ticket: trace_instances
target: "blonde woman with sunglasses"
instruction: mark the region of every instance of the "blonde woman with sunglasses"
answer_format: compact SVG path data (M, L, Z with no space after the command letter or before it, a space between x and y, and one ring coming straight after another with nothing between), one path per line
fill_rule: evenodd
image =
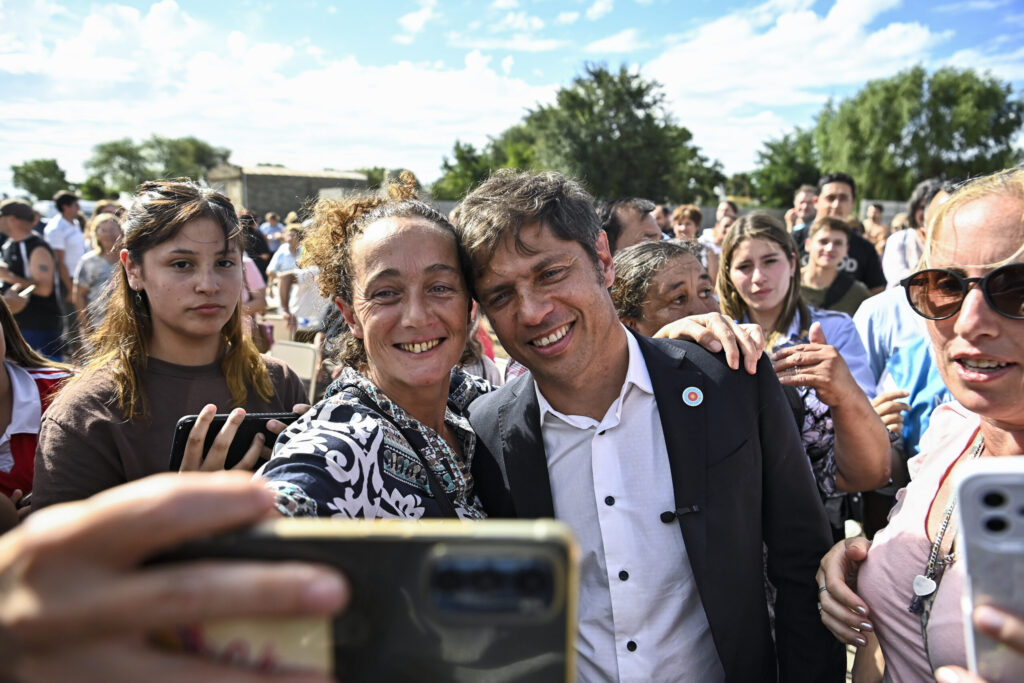
M931 681L936 667L963 667L966 661L961 605L963 563L957 559L954 487L962 464L979 457L1020 457L1024 450L1024 169L978 178L960 189L930 218L922 268L901 281L914 312L925 318L937 366L955 401L933 411L930 427L921 441L921 454L910 461L911 483L899 493L887 527L877 533L872 544L861 538L841 542L823 559L818 573L822 621L841 641L863 647L876 635L884 661L884 681ZM1001 617L990 609L980 620L993 625ZM939 680L958 680L950 668L939 673ZM1024 673L1024 655L1020 656L1020 671Z

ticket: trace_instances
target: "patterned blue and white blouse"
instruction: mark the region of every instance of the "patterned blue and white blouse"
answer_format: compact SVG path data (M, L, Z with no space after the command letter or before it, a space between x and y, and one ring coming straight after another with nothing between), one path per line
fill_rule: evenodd
M284 515L374 519L444 517L442 509L431 495L424 462L444 488L459 518L480 519L486 516L474 491L470 469L477 439L463 413L472 400L493 388L485 381L453 368L445 422L458 437L464 457L458 456L434 430L418 422L380 391L368 378L348 367L328 389L325 398L278 436L271 459L257 472L277 495L277 507ZM387 416L366 405L363 397L352 386L369 396Z

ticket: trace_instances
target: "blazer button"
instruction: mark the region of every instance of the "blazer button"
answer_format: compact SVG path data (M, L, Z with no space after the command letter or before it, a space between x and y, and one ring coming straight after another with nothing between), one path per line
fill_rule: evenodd
M624 581L628 580L629 576L628 572L625 570L621 570L618 575L621 581Z
M607 496L604 500L605 504L609 506L610 506L614 505L615 501L614 497L610 496Z
M633 652L637 649L637 645L634 640L633 642L632 640L627 642L626 646L628 651Z

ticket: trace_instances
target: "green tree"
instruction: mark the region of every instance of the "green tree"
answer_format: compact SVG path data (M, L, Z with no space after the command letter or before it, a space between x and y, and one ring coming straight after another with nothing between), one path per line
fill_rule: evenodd
M859 196L905 200L919 180L932 176L961 177L991 172L1012 166L1022 157L1011 143L1022 127L1024 103L1013 95L1011 86L987 74L981 75L970 69L942 68L929 76L923 67L917 66L890 78L871 81L856 95L837 104L829 102L818 117L814 135L822 170L844 170L857 180Z
M230 156L230 149L216 147L194 137L170 138L154 135L142 144L144 155L150 160L151 165L156 171L156 175L165 178L186 177L197 179L204 177L207 171L220 164L227 162Z
M187 177L200 180L211 168L228 160L231 152L224 148L215 147L194 137L170 138L154 135L149 139L139 144L128 138L101 143L94 147L92 155L85 163L85 167L91 174L91 180L113 191L133 192L139 184L147 180L162 178Z
M88 172L105 186L118 191L133 192L140 183L156 177L148 164L143 148L128 137L97 144L93 149L92 156L83 164Z
M583 74L557 93L555 104L538 108L527 116L526 123L537 131L537 162L541 167L555 169L584 180L597 197L641 196L656 200L690 201L700 196L711 196L708 177L719 178L720 170L707 173L709 163L692 143L690 131L677 124L664 108L665 97L658 82L646 80L622 66L616 73L601 65L587 64Z
M24 190L38 199L50 199L57 191L69 189L70 185L66 177L65 172L57 163L56 159L35 159L11 166L13 185Z
M488 177L493 167L491 155L484 151L476 149L474 145L456 140L451 159L444 157L442 164L442 177L433 183L431 190L431 194L434 198L442 200L461 200L471 188L478 184Z
M105 186L102 178L96 175L90 175L86 180L78 184L77 188L80 196L88 200L96 200L116 197L118 193Z
M735 197L750 198L755 196L751 173L743 172L732 174L725 182L726 194L731 197Z
M367 177L368 187L372 190L380 188L382 186L387 170L383 167L373 167L369 168L363 168L357 169L357 172L364 173Z
M623 196L640 196L660 201L691 202L713 197L715 185L725 182L720 163L709 161L692 142L692 134L674 121L664 108L664 96L657 82L648 81L622 67L615 73L603 66L585 65L585 73L557 93L555 104L532 109L521 121L490 140L482 150L457 141L451 157L444 157L442 177L434 184L433 195L440 199L458 199L495 169L556 170L582 180L596 196L607 199Z
M523 123L508 128L496 137L491 139L488 148L493 163L496 168L513 168L523 170L535 169L537 162L536 156L537 140L536 133Z
M781 138L769 140L763 143L763 148L757 152L757 166L751 175L755 193L764 207L787 208L792 206L794 192L803 184L815 185L821 174L817 165L814 144L814 136L811 130L797 127L790 133L784 134Z

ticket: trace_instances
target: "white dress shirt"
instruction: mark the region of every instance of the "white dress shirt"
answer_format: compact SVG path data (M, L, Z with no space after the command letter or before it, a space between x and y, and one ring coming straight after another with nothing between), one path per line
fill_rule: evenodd
M678 522L663 523L659 515L676 509L667 449L650 378L637 341L622 327L628 341L629 368L619 395L600 422L584 416L566 415L554 410L537 388L542 436L547 458L555 516L573 530L580 544L581 556L577 678L581 681L723 681L724 674L697 589Z

